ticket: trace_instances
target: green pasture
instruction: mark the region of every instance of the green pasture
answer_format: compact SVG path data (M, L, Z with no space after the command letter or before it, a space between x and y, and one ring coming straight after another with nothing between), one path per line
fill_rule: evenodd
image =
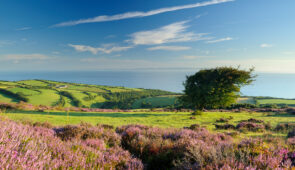
M256 113L252 113L244 112L240 113L212 112L205 113L200 116L195 116L196 119L191 119L191 113L183 112L131 112L101 113L70 112L68 117L66 112L58 112L50 111L46 112L28 111L18 111L20 112L6 113L0 113L4 116L10 119L20 121L48 122L54 125L79 124L81 121L90 123L94 125L99 124L106 124L116 126L131 124L140 124L168 128L174 127L176 128L180 128L192 125L193 124L199 124L206 127L212 131L216 131L214 124L217 119L233 117L234 118L228 122L235 125L240 122L239 121L248 119L253 118L262 120L270 123L273 127L280 123L295 123L295 116L288 114L278 114ZM251 132L247 133L241 133L241 136L254 136L261 135L264 133L262 132L257 133ZM276 134L279 135L287 135L285 134Z
M19 81L16 83L23 84L33 86L47 86L48 84L42 81L38 80L22 80L24 81Z
M14 93L16 93L20 92L27 96L37 95L41 94L39 93L41 92L34 90L24 88L17 87L8 89L10 91Z
M295 105L295 100L283 99L257 99L258 104L284 104Z
M46 105L51 106L55 104L60 99L60 95L56 92L58 91L47 89L40 89L41 93L37 95L29 96L28 95L29 101L29 103L36 105Z

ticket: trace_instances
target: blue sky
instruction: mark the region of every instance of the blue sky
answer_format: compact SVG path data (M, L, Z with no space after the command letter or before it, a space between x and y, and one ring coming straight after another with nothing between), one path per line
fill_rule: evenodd
M73 0L44 0L40 1L32 0L0 0L0 70L84 70L115 70L138 69L152 70L159 69L187 69L206 68L220 66L240 66L244 68L255 67L257 72L295 73L295 21L294 0L186 0L182 1L176 0Z

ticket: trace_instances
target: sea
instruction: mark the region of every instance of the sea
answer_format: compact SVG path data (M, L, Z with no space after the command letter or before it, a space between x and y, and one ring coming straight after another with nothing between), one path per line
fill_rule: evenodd
M58 81L99 85L120 86L134 88L159 89L174 92L182 92L184 88L183 85L187 75L191 75L195 72L184 70L149 70L145 71L137 70L133 70L129 71L54 71L44 71L34 72L30 71L0 72L0 80L15 81L33 79L41 79ZM242 95L247 96L268 96L273 97L295 99L295 74L285 74L263 73L257 73L256 81L251 85L246 86L241 89Z

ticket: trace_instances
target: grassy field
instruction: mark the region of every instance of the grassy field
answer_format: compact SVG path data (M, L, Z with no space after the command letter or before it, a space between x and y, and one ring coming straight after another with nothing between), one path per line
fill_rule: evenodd
M171 95L176 93L159 90L155 90L135 88L93 85L72 83L62 82L58 82L46 80L25 80L21 81L17 81L13 82L5 81L0 81L0 88L17 95L27 98L26 102L35 105L59 106L61 105L64 107L73 107L77 106L80 107L95 108L100 107L106 102L110 103L111 102L115 103L119 101L126 103L121 103L121 107L122 105L126 105L131 106L136 100L150 96L154 97L164 95ZM20 101L13 95L7 95L8 94L2 91L0 94L0 102L15 103ZM120 106L116 106L115 104L110 104L105 107L116 108L120 108ZM65 91L71 96L65 96L60 93ZM170 100L164 101L162 102L170 103Z
M257 100L258 104L284 104L291 105L295 105L295 100L283 99L259 99Z
M234 118L228 122L235 125L237 124L242 120L246 120L252 118L259 119L269 123L273 126L282 123L295 123L295 116L287 114L278 114L252 113L246 113L248 112L240 113L212 112L205 113L200 116L196 116L195 115L196 119L190 119L191 115L190 113L182 112L128 112L106 113L90 113L70 112L68 117L66 112L46 112L24 111L9 113L2 113L2 115L10 119L20 121L48 122L54 125L79 124L81 121L90 123L94 125L97 124L106 124L116 126L114 127L129 124L141 124L145 125L162 127L166 128L173 127L180 128L189 126L193 124L199 124L207 127L210 131L215 131L215 127L214 124L217 119L233 117ZM250 133L240 134L243 136L251 135L252 136L262 135L264 133Z

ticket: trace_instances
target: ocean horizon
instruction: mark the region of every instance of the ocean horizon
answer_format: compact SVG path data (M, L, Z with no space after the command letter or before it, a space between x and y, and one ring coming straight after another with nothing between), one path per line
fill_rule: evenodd
M18 71L10 72L0 72L0 80L11 81L15 81L33 79L40 79L76 83L100 85L116 86L120 86L132 88L159 89L174 92L183 92L183 83L185 80L187 75L191 75L195 72L183 70L177 71L157 70L159 71L38 71L28 71L22 72ZM252 84L244 87L241 90L243 96L266 96L291 99L295 98L295 90L293 89L295 86L295 74L264 73L257 73L256 81Z

